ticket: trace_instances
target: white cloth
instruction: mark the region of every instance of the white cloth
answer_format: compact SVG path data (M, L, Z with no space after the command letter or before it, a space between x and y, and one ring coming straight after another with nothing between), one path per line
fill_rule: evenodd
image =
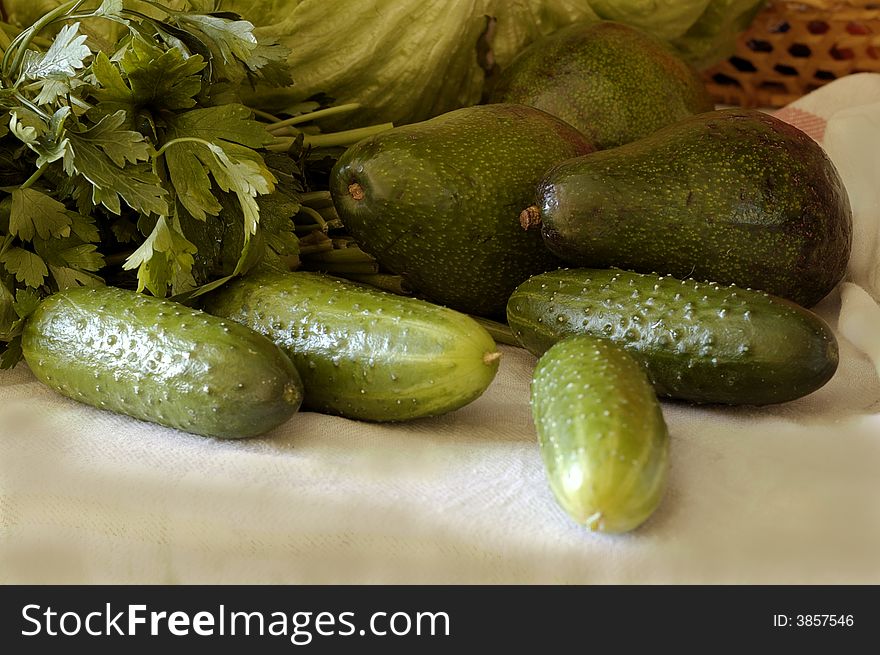
M862 287L850 282L817 309L835 328L842 301L842 335L840 370L827 386L804 399L766 408L695 407L669 402L662 404L672 439L669 489L656 515L632 534L613 536L592 534L574 525L556 505L546 483L528 407L528 386L535 359L523 351L504 346L500 373L483 398L448 416L397 425L373 425L303 412L269 435L248 441L222 441L196 437L83 406L59 396L38 384L24 365L0 375L0 582L192 583L880 583L880 380L868 353L880 363L880 307ZM880 107L853 100L860 79L880 91L880 76L856 76L839 81L801 101L801 118L830 106L819 101L851 98L825 116L830 150L855 198L861 249L880 224L878 167L867 169L880 147ZM851 279L876 293L876 238L871 251L856 256Z

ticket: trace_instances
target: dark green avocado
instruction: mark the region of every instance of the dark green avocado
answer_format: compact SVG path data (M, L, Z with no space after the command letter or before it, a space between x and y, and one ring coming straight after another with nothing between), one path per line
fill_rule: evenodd
M642 140L613 149L569 160L551 169L538 187L537 204L523 212L523 226L540 225L546 246L570 265L599 268L614 266L646 273L655 272L763 290L810 307L827 295L844 276L850 254L852 234L852 214L846 190L835 167L819 145L801 131L765 113L741 108L703 113L667 127Z
M570 125L540 110L519 105L501 104L463 108L424 122L396 128L357 143L342 156L331 173L331 191L335 205L347 228L363 248L375 256L384 267L404 276L413 289L425 298L464 312L480 315L502 315L509 295L517 285L531 275L558 267L560 262L547 251L537 233L523 231L518 221L521 208L532 201L536 184L553 164L593 150L588 141Z
M657 38L631 26L609 21L574 24L536 41L519 55L498 77L489 94L489 102L512 102L536 107L561 118L579 130L599 149L611 148L645 137L660 128L694 114L712 110L714 105L697 71L678 56L672 48Z

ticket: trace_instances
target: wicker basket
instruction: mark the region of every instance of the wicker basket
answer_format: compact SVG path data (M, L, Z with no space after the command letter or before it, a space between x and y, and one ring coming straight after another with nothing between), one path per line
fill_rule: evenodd
M805 0L801 2L771 1L739 38L735 55L704 73L708 88L718 103L750 107L780 107L835 79L856 72L880 72L880 1L868 2L856 0Z

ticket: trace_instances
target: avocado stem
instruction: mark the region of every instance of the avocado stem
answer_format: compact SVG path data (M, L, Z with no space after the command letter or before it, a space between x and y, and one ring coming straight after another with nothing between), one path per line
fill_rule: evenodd
M485 365L490 365L501 358L501 352L497 351L492 352L488 352L484 353L482 360Z
M359 184L355 182L349 185L348 188L349 193L355 201L361 201L365 198L365 193L363 187Z
M542 222L540 210L537 206L533 205L522 211L519 217L521 227L525 230L539 226Z

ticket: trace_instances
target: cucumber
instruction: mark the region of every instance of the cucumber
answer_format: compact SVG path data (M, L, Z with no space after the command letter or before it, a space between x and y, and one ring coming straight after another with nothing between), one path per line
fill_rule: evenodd
M261 434L288 420L299 408L302 398L302 385L296 370L285 354L271 341L249 329L181 305L113 287L79 288L62 291L46 298L29 317L21 339L24 358L37 379L63 395L100 408L204 436L227 438L249 437Z
M480 396L496 375L500 354L488 332L467 315L420 300L399 296L322 274L303 272L286 273L266 272L236 280L207 296L202 304L206 311L243 324L271 338L288 353L301 375L305 389L304 407L320 412L369 421L399 421L441 414L462 407Z
M580 335L566 338L549 349L538 361L531 387L531 407L548 481L558 503L577 522L594 531L616 533L632 530L646 520L660 503L666 486L669 442L668 433L658 401L644 372L637 362L623 350L604 340Z
M626 349L642 364L659 395L699 403L743 404L758 405L785 402L807 395L824 385L835 373L838 363L838 344L830 328L816 315L790 302L761 292L663 276L638 274L619 270L573 269L540 274L520 285L510 297L507 310L509 325L522 346L538 356L560 339L577 333L605 338Z

